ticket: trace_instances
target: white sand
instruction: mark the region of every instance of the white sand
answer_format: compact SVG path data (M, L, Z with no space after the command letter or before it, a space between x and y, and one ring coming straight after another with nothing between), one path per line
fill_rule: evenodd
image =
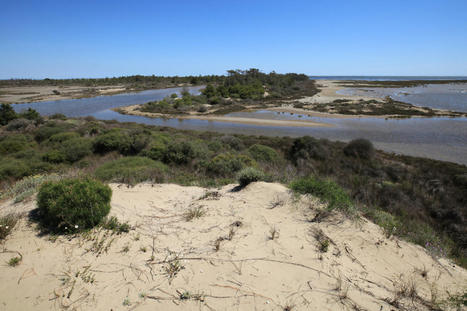
M10 267L6 264L0 265L0 310L163 310L283 310L287 305L297 310L428 310L419 299L399 298L400 308L389 305L387 301L394 299L397 288L413 283L418 296L429 302L436 291L438 299L466 290L467 272L445 259L435 260L422 248L394 238L387 238L379 227L368 221L350 221L337 214L319 223L309 221L322 206L315 198L295 199L283 185L257 182L238 192L230 192L234 185L225 186L218 190L219 197L200 199L208 189L170 185L154 185L142 184L132 188L113 184L112 214L136 227L130 233L112 236L102 231L90 235L71 239L60 237L53 243L48 235L38 236L34 225L23 219L3 245L0 262L5 263L19 251L24 258L18 267ZM0 207L0 215L16 210L25 212L35 207L35 202L15 205L8 201ZM328 252L320 252L315 233L321 229L331 241ZM184 216L189 209L201 208L206 214L187 222ZM184 267L170 280L166 270L177 261ZM219 251L214 250L218 237L227 237L232 228L233 237L219 242ZM275 228L279 236L271 241L271 232ZM427 276L423 278L421 270L427 270ZM241 222L240 226L231 225L236 221Z

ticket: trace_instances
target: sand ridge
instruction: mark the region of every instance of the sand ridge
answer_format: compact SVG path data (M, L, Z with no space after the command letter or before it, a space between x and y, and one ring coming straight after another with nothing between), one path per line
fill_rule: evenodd
M239 191L233 191L236 185L228 185L215 190L166 184L139 184L134 187L118 184L111 184L113 190L111 215L134 226L134 230L122 235L113 235L102 229L73 238L44 236L38 236L34 225L23 219L1 248L0 261L5 262L18 251L24 259L18 267L0 266L0 305L3 310L282 310L288 307L299 310L428 310L427 303L465 290L467 283L467 272L446 259L435 259L422 248L393 237L388 238L380 227L364 219L357 221L349 220L336 213L320 222L310 222L324 206L314 197L295 197L285 186L273 183L256 182ZM26 212L35 208L35 201L17 204L8 201L0 207L1 215L17 209ZM415 289L416 295L409 296L404 289ZM325 252L322 238L330 241ZM199 218L187 219L192 214L199 214Z

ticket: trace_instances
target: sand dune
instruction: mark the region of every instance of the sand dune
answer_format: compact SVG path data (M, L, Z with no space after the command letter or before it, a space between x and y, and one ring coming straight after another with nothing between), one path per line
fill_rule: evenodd
M131 188L113 183L112 214L135 227L129 233L118 235L102 230L72 238L43 236L38 236L34 225L24 217L4 244L0 259L4 263L19 251L23 257L21 264L14 268L2 263L0 267L0 310L298 310L428 310L432 300L440 301L448 296L464 291L467 285L467 272L445 259L434 259L422 248L395 238L387 238L380 228L367 220L351 221L338 214L334 214L320 222L309 222L323 206L313 197L294 197L283 185L259 182L250 185L240 191L232 192L234 185L213 189L172 185L157 185L141 184ZM14 205L9 201L0 208L0 214L18 211L25 213L35 208L35 201ZM187 220L187 216L196 214L201 217Z

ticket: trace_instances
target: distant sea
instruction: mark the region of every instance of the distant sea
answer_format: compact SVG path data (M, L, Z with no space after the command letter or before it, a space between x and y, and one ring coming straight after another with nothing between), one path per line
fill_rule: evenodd
M380 81L400 81L421 80L467 80L467 76L308 76L313 80L357 80Z

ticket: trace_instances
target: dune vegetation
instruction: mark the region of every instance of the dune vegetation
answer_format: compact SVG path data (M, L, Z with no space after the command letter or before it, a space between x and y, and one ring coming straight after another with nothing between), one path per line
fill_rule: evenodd
M213 187L239 182L243 185L260 180L287 184L300 193L309 193L322 198L332 208L339 208L352 215L359 213L371 219L386 229L389 234L400 236L425 247L437 254L450 256L466 267L466 230L467 168L462 165L421 158L395 155L375 150L370 142L363 139L348 143L334 142L306 137L299 138L226 135L218 133L176 130L169 128L111 121L99 121L92 118L68 119L63 116L40 117L32 111L27 115L12 115L6 104L1 111L6 111L8 120L0 129L0 154L2 158L0 165L1 199L14 198L21 202L34 193L43 182L57 180L56 176L69 176L88 177L105 182L121 182L133 185L140 182L167 183Z

